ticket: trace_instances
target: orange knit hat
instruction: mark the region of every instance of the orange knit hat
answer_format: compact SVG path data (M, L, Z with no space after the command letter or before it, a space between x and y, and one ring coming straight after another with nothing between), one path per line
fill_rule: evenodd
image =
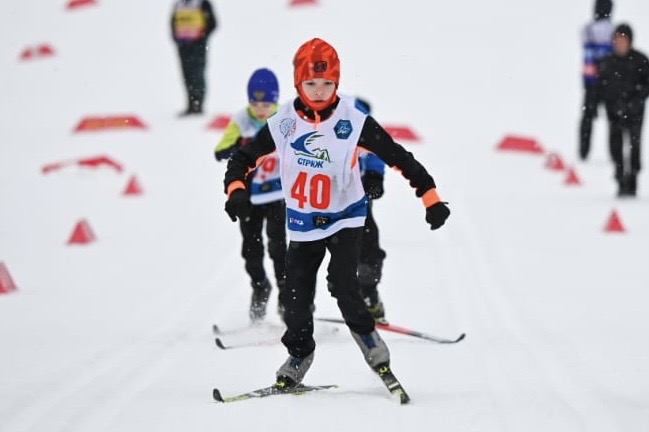
M297 86L303 81L315 78L322 78L333 81L338 85L340 76L340 64L337 52L332 46L320 38L315 38L306 42L299 47L294 57L294 85Z
M340 63L337 52L330 44L323 40L318 38L314 38L306 42L299 47L294 57L293 63L294 67L294 85L304 102L310 105L308 100L304 96L301 90L301 82L316 78L323 78L334 82L338 88L340 76ZM312 107L312 108L319 109L323 107ZM331 99L335 99L335 92Z

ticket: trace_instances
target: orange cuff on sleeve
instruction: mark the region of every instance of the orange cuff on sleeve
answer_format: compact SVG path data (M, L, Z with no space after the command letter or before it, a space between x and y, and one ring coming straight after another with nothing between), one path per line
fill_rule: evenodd
M230 183L227 188L227 194L229 198L231 194L234 190L240 189L244 189L245 191L245 184L241 181L236 180Z
M436 188L432 188L425 192L424 194L421 198L425 207L429 207L435 204L436 203L442 201L437 193Z

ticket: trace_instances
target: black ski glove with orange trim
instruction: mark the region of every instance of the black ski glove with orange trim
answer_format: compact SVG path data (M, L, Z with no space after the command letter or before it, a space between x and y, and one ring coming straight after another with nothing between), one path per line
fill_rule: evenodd
M252 210L252 204L245 189L236 189L230 194L228 199L225 204L225 211L233 222L236 222L237 217L243 221L249 220Z
M447 207L446 202L438 201L438 202L426 208L426 222L430 224L431 230L435 230L439 228L443 225L450 214L450 209Z

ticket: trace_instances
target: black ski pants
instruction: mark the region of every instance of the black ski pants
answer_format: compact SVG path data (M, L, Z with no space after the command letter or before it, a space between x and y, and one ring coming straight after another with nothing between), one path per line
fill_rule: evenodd
M601 102L599 98L596 86L592 85L593 86L586 86L584 92L584 99L582 107L582 114L580 126L580 144L579 153L581 158L585 159L588 155L590 151L593 122L598 114L598 107Z
M250 218L245 221L240 219L240 229L243 239L241 252L245 262L245 269L253 283L262 281L266 278L266 274L263 263L264 257L264 243L262 235L264 225L266 221L266 234L268 246L268 253L273 263L275 277L277 281L283 280L285 276L285 266L287 245L286 240L286 230L285 226L286 214L285 204L283 200L279 200L267 204L253 205Z
M207 50L206 41L204 40L199 42L178 44L178 50L181 63L184 84L186 89L188 100L188 108L202 108L206 90L206 85L205 74Z
M609 141L611 154L615 165L615 177L619 182L625 174L631 174L635 175L641 170L641 154L640 150L641 142L641 135L643 123L643 116L636 116L623 119L616 118L609 119ZM629 157L625 158L624 145L624 137L625 133L629 138Z
M363 227L343 229L327 238L314 241L301 242L291 241L288 248L286 273L287 277L286 288L280 294L280 301L285 306L284 321L287 328L281 340L291 355L302 359L315 350L313 319L311 308L315 295L317 273L327 250L331 254L327 270L328 291L335 299L343 317L351 331L363 335L371 333L375 328L373 318L367 309L360 292L357 276L357 270Z
M372 200L370 200L368 206L368 212L363 230L361 249L358 271L358 275L363 297L370 297L373 303L378 302L377 284L380 282L382 273L382 265L386 255L385 251L380 247L379 238L379 229L373 216L372 205Z

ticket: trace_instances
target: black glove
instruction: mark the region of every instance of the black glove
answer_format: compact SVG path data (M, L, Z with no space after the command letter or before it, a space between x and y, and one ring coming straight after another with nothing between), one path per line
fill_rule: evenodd
M369 199L378 199L382 196L384 192L383 183L383 175L377 172L372 171L368 171L361 178L362 182L365 192Z
M252 204L249 199L248 194L244 189L237 189L231 193L225 205L225 210L233 222L237 221L237 217L241 220L245 221L249 219L252 209Z
M214 153L216 161L219 161L229 159L232 154L236 151L236 148L232 147L227 149L219 151L215 151Z
M248 141L248 139L240 137L236 140L235 144L228 148L219 151L215 151L214 155L216 160L219 161L230 158L238 149Z
M450 214L450 211L445 202L439 201L431 206L426 208L426 222L430 224L432 230L438 229L443 225Z

